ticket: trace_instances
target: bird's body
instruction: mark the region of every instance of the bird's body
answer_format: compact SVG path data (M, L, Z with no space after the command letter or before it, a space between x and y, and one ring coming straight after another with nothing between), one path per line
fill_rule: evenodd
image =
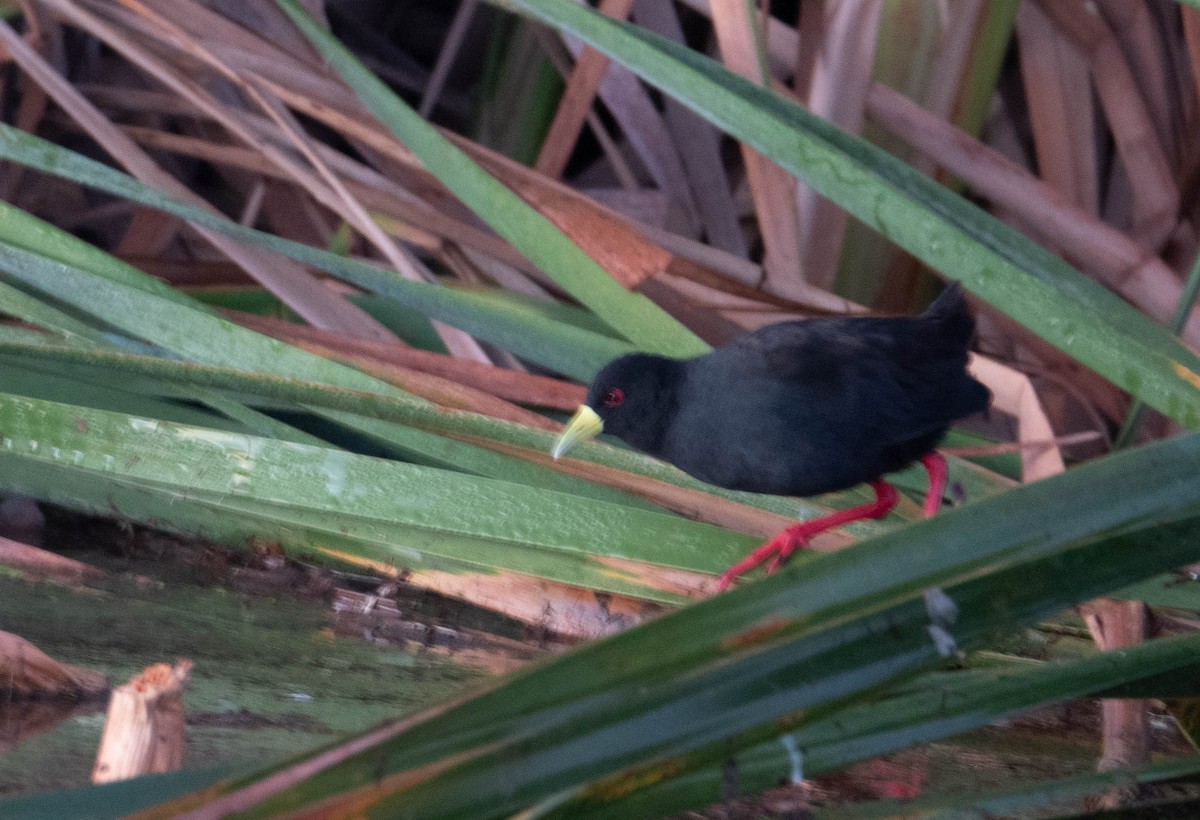
M952 284L923 315L913 318L824 318L781 323L747 333L726 346L693 359L675 360L643 353L622 357L603 367L589 388L587 404L601 420L604 430L708 483L737 490L803 496L835 491L876 480L930 454L953 421L987 407L989 392L966 372L967 352L974 325L959 288Z

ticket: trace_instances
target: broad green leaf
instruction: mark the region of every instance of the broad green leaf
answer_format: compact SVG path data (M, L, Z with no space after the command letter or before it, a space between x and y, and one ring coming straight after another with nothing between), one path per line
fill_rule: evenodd
M1176 638L1156 640L1128 650L1097 654L1089 658L994 671L937 673L918 677L883 692L880 697L837 712L786 735L737 754L731 761L736 767L739 794L748 794L788 780L797 770L806 777L838 769L853 762L968 731L1017 714L1032 707L1179 674L1194 664L1200 645L1200 635L1194 634ZM619 818L635 816L659 816L721 801L722 766L699 768L674 778L658 764L594 783L570 796L558 795L534 815L541 817Z
M0 394L0 455L9 465L5 486L31 493L29 470L34 464L80 475L95 485L90 494L76 485L71 494L105 498L115 482L160 493L172 493L213 510L275 521L275 530L289 526L323 532L344 544L358 544L360 557L387 564L462 569L508 569L587 587L664 600L664 594L606 559L620 559L717 572L757 542L752 537L634 507L591 500L527 486L350 453L326 447L316 447ZM171 523L174 511L167 505L157 514L163 524ZM39 492L55 492L43 483Z
M0 240L0 270L34 289L124 331L132 338L146 339L161 348L192 360L242 370L264 370L280 377L301 378L350 389L408 398L423 402L397 388L352 369L262 335L188 304L182 297L163 298L154 287L143 287L132 274L151 279L130 268L118 280L42 256ZM612 500L630 500L626 494L483 448L418 430L339 411L313 411L378 441L404 457L435 466L451 467L497 478ZM15 209L0 203L0 212L13 216ZM252 425L254 420L243 416L239 420Z
M105 343L104 335L98 330L66 314L42 300L36 298L6 282L0 281L0 313L20 319L26 322L55 332L67 342L84 345Z
M555 0L491 0L583 40L758 151L927 264L946 275L1093 370L1187 427L1200 427L1200 360L1161 327L1042 247L909 166L854 135L847 134L795 104L731 72L713 60L634 25L596 13L586 6Z
M59 334L80 353L84 348L114 349L142 352L160 352L144 343L101 329L110 325L103 322L93 327L5 282L0 282L0 310ZM316 439L273 418L257 412L236 401L197 385L180 398L201 402L257 434L286 440L316 443ZM177 299L186 304L176 293L167 298L160 282L150 280L138 271L110 264L111 259L97 258L100 267L115 274L120 279L134 283L141 277L147 290L163 298ZM151 401L137 401L135 407L124 408L151 415L159 408ZM106 257L97 251L72 244L67 250L79 250L81 257ZM38 232L37 238L45 240L52 232ZM48 381L57 381L58 374L50 374ZM101 382L100 393L104 392L105 385ZM16 330L8 328L10 336Z
M121 380L120 385L113 385L113 378L95 380L75 377L74 373L53 373L5 356L0 362L0 382L7 392L27 397L66 403L73 402L97 409L141 415L194 426L203 426L242 432L251 432L243 426L184 402L160 398L161 392L148 392L138 389L146 386L143 381L134 376Z

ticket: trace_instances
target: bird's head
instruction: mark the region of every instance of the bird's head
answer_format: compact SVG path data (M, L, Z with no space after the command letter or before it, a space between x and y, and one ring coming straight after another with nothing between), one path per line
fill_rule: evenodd
M585 404L580 406L556 442L552 452L556 460L578 443L592 438L602 432L615 435L640 450L654 454L668 422L676 382L683 362L648 354L631 354L612 361L599 372L590 385Z

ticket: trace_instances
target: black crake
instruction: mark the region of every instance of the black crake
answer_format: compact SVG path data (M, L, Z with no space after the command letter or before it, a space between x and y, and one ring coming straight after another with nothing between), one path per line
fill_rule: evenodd
M704 481L724 487L755 492L804 496L839 490L870 481L876 488L881 476L922 458L934 479L935 462L925 460L954 420L986 408L990 393L966 372L967 350L975 327L958 284L951 284L921 316L913 318L826 318L781 323L747 333L725 347L686 361L639 353L619 358L601 369L589 389L587 403L608 432ZM877 503L855 510L878 518L892 506L882 495ZM816 521L790 529L792 542L812 536ZM569 430L555 451L559 454L574 440Z

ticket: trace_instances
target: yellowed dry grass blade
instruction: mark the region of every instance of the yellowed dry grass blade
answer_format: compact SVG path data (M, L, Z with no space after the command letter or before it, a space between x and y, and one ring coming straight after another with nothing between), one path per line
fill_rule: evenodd
M871 78L882 10L881 0L870 0L860 3L843 3L825 6L826 14L820 40L820 53L813 59L813 72L803 102L814 112L852 133L861 132L866 91ZM805 186L800 186L797 192L797 209L806 280L820 287L832 289L837 275L847 223L844 211Z
M991 390L993 408L1016 418L1018 430L1018 443L1025 445L1021 447L1022 477L1025 482L1035 481L1062 472L1065 465L1052 428L1030 379L1027 375L986 357L972 353L969 367L971 374Z
M1016 31L1021 50L1021 69L1039 172L1042 179L1087 214L1098 217L1100 210L1099 193L1100 189L1098 149L1095 139L1094 108L1087 62L1055 27L1050 19L1037 3L1021 3L1017 10Z
M785 296L791 296L797 281L807 279L800 240L799 217L796 200L796 184L793 177L743 143L740 150L765 248L764 266L766 274L764 286L770 292ZM760 50L752 6L746 3L731 2L716 4L712 9L713 24L723 63L733 71L758 83L767 84L769 80L759 59Z
M534 166L536 170L552 178L561 177L591 109L602 79L609 66L609 59L593 49L585 48L579 55L569 76L556 113ZM620 19L627 18L634 0L602 0L598 8L601 13Z
M1132 193L1132 235L1141 244L1156 249L1162 245L1174 227L1179 208L1179 190L1133 75L1112 32L1100 17L1091 13L1083 0L1038 0L1040 7L1087 58L1100 100L1118 150L1127 170Z

